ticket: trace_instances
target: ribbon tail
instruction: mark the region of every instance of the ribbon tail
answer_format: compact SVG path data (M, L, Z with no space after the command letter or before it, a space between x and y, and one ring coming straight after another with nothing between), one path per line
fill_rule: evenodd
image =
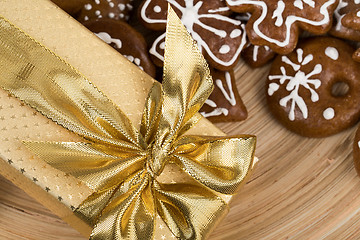
M160 83L156 82L155 81L149 93L145 104L145 108L143 114L140 129L140 133L142 134L144 141L148 144L149 144L153 142L159 125L160 116L162 108L162 100L163 102L162 93L162 88Z
M102 212L95 226L91 235L90 240L102 240L106 239L127 240L152 240L154 231L155 221L155 213L154 200L152 196L152 184L151 177L147 175L139 180L134 178L130 179L126 184L131 184L132 186L124 191L120 188L116 192Z
M188 129L194 125L201 117L193 117L200 109L212 91L213 87L213 83L208 66L196 43L191 37L172 8L169 6L168 15L167 34L165 44L166 46L164 66L163 87L163 97L162 110L160 118L160 127L157 131L155 145L160 147L169 145L178 135L184 133L183 128Z
M143 168L145 157L131 152L117 152L117 155L110 155L101 150L101 146L98 148L96 144L76 142L24 142L25 146L46 162L57 169L70 174L83 182L89 187L95 191L100 190L110 189L116 186L130 176L135 174Z
M116 145L121 144L125 141L131 144L133 148L139 148L139 134L126 115L101 92L81 74L71 66L25 33L1 17L0 19L0 87L10 93L58 124L71 131L89 140L98 141L112 145Z
M192 184L159 184L156 188L156 205L158 213L172 232L178 239L195 240L206 239L207 236L216 224L228 211L228 206L221 198L204 186Z
M248 135L240 135L242 136L222 137L196 136L184 136L179 139L174 150L173 161L187 173L199 182L217 192L224 194L235 194L244 181L249 176L254 164L254 156L256 141L256 137Z

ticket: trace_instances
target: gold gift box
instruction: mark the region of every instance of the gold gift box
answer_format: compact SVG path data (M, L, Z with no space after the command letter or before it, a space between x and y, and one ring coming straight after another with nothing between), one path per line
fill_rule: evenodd
M117 105L126 113L131 121L139 126L144 105L148 92L154 80L94 35L48 0L2 0L0 6L0 14L33 38L41 43L81 72L89 79ZM53 168L42 161L24 147L21 140L44 141L80 141L79 137L75 135L43 116L13 97L9 96L7 92L0 90L0 128L2 133L0 144L0 173L71 225L85 236L89 236L91 227L73 214L73 210L89 196L94 192L76 179ZM190 130L188 134L215 135L225 135L204 118L194 128ZM155 235L156 240L162 236L171 237L171 233L164 223L158 217ZM164 174L162 181L171 183L173 175L178 177L181 173L170 166L166 170L170 174ZM229 202L232 197L223 195L224 201Z

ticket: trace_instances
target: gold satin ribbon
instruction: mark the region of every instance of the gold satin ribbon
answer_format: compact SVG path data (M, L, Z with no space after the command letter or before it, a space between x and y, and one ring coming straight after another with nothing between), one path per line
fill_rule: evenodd
M208 66L196 45L174 12L169 8L164 68L164 79L162 87L159 83L154 83L147 99L142 119L140 131L135 128L125 114L83 76L54 54L4 19L0 17L0 86L58 124L84 138L85 142L25 142L27 147L52 166L78 178L95 191L74 211L94 226L90 239L152 239L157 214L161 217L175 236L181 239L203 239L228 208L220 194L234 194L253 166L255 143L255 137L246 135L227 137L193 136L183 134L199 120L198 111L211 93L213 86ZM159 182L158 178L167 164L176 164L187 174L192 177L191 181L167 184Z

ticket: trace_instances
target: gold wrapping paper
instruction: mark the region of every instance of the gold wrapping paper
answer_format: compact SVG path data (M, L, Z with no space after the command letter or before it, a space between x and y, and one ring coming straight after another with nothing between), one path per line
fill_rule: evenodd
M56 130L57 136L51 136L52 128L56 128L55 126L51 126L52 124L47 120L42 117L37 115L36 112L30 110L25 106L21 103L17 102L18 107L15 107L17 101L6 95L6 99L10 99L8 105L10 109L17 109L19 108L24 109L24 113L21 115L24 119L26 123L23 127L28 129L33 127L29 127L28 122L25 118L27 118L31 115L34 119L34 127L41 127L41 129L38 129L42 134L36 132L35 137L29 134L27 136L23 136L26 135L23 129L17 132L17 134L10 136L15 139L16 144L13 146L18 146L16 151L23 152L18 154L20 155L24 154L25 157L19 157L12 152L11 148L7 149L4 145L4 152L9 153L2 158L7 159L7 163L20 172L24 176L26 176L32 180L36 184L41 187L47 192L53 195L57 196L58 201L64 202L68 207L72 208L76 208L79 204L81 202L88 196L92 193L92 190L85 187L81 183L65 174L61 172L58 172L40 161L39 161L33 156L26 156L26 150L22 149L22 148L19 144L19 139L24 139L24 137L30 139L28 140L33 140L38 138L40 140L55 140L59 141L59 136L60 134L62 139L64 135L64 141L70 141L68 140L76 141L78 137L61 131L64 130L57 128ZM49 178L55 175L59 179L61 183L65 185L68 191L64 191L63 187L58 185L49 187L52 181L45 178ZM131 66L131 70L132 70L130 75L134 75L141 79L147 76L140 76L143 74L133 66ZM39 197L40 194L34 193L34 191L30 189L24 189L34 194L40 201L45 202L47 197ZM9 172L13 170L9 170L9 167L4 167L3 173L4 171L7 176L15 176ZM4 115L13 119L17 119L18 112L13 117L11 114L12 110L7 109L10 113ZM15 130L19 129L18 125L21 121L14 123L18 124L11 128L16 132ZM40 172L37 164L42 165L41 168L45 174L40 174ZM29 167L25 167L25 165L20 165L28 161L29 159ZM49 125L49 132L42 127L45 125ZM70 192L67 197L67 199L61 196L68 192ZM36 173L40 175L37 176L43 176L44 179L41 180L40 177L35 177ZM78 193L76 192L82 193L78 195L80 196L75 197L73 193ZM25 2L23 1L12 1L13 5L16 5L16 2ZM24 71L28 71L28 66L24 66ZM8 123L8 119L3 119L3 123ZM39 119L45 120L47 123L42 123ZM4 142L12 142L7 138L6 138ZM29 174L29 168L35 173ZM204 125L208 124L206 121L202 120ZM48 136L44 137L43 135L44 131ZM47 6L52 8L54 7L50 4ZM169 179L164 179L164 182L171 180ZM13 145L10 143L8 146L9 148ZM30 133L33 133L33 130L29 130ZM125 60L124 65L128 64ZM47 200L51 202L53 200L49 199ZM162 224L161 221L158 221L159 224ZM60 216L65 217L62 213ZM44 6L48 3L44 2ZM215 127L213 132L216 132ZM44 182L48 183L50 184L44 184ZM18 51L16 48L14 51ZM125 78L129 80L129 77ZM172 178L171 181L175 181ZM78 188L77 191L75 190L76 188ZM3 131L7 131L6 129ZM12 4L8 5L11 6ZM203 131L200 132L204 133ZM20 176L19 174L16 175ZM165 170L168 171L168 169Z

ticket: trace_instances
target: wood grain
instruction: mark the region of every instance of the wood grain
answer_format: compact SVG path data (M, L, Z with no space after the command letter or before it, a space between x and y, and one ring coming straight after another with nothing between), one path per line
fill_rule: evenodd
M352 160L352 144L355 132L355 127L334 136L322 139L311 139L298 136L288 131L278 124L271 116L266 107L264 95L264 84L269 66L253 70L241 62L236 69L237 86L242 97L249 110L249 117L245 122L216 124L220 128L228 134L248 133L257 135L258 141L256 155L261 159L251 179L234 199L232 203L230 212L224 220L215 230L210 238L215 240L236 239L360 239L360 179L356 174ZM59 239L70 239L75 240L86 239L61 220L9 182L0 176L0 239L34 239L38 240Z

